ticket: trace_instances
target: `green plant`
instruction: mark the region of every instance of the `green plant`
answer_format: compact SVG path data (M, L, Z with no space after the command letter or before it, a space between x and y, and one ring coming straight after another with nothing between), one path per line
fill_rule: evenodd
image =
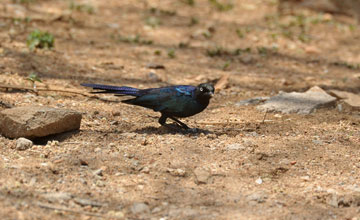
M199 22L198 18L194 17L191 17L191 19L189 25L190 26L192 26L198 24Z
M227 11L231 10L234 6L233 4L229 3L222 3L217 0L209 0L210 4L211 4L219 11Z
M173 59L173 57L174 59L176 55L175 54L175 49L169 49L168 52L168 57Z
M42 80L40 79L36 73L32 73L25 79L27 80L31 82L32 82L32 87L33 85L34 90L36 90L36 82L42 82Z
M93 6L88 4L82 4L76 3L76 2L72 0L71 2L70 0L69 8L72 12L73 11L85 12L89 14L94 14L95 12L95 10Z
M195 4L195 0L183 0L181 1L190 6L194 6Z
M231 61L229 60L227 61L223 64L222 69L223 70L225 71L226 70L230 67Z
M160 56L161 55L161 51L159 50L155 50L154 53L155 55Z
M126 43L130 43L144 45L150 45L154 42L151 40L143 39L140 35L136 35L134 36L126 36L128 37L120 36L111 36L116 40L120 42Z
M54 39L53 35L47 32L43 32L39 30L34 30L34 31L30 33L27 39L27 46L31 49L29 50L33 50L36 48L44 49L43 48L49 49L54 47Z
M158 26L162 23L159 18L152 16L151 16L147 18L146 21L146 25L150 26L154 28Z
M240 28L236 29L236 33L239 38L243 38L246 36L244 35L250 32L250 28L248 27L243 27L245 28Z

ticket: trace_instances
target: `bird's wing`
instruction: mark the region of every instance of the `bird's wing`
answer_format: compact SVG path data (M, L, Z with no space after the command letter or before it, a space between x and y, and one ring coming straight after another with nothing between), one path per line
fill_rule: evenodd
M189 86L173 86L171 87L167 87L152 89L141 90L142 95L134 99L126 100L124 101L125 103L137 105L152 109L155 111L163 111L167 109L173 109L170 111L177 111L177 108L180 112L182 110L181 106L182 104L180 100L186 97L191 98L192 92L197 87Z

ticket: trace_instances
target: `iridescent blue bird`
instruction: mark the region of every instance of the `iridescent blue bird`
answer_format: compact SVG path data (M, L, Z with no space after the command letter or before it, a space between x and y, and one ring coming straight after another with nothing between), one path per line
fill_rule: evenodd
M117 95L123 95L134 96L134 98L121 101L128 104L141 106L161 113L161 117L159 119L159 124L166 126L166 121L168 117L178 123L183 129L190 129L187 125L177 119L192 116L201 112L207 107L211 98L214 94L214 87L210 84L204 83L197 86L183 85L164 87L159 88L139 89L130 87L122 86L121 87L115 86L96 84L82 84L82 86L89 87L100 91L95 93L111 93Z

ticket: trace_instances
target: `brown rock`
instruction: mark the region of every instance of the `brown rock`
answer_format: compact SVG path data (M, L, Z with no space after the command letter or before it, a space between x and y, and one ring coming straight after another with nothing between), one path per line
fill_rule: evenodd
M211 173L209 171L202 168L197 168L194 170L194 174L196 178L196 179L195 183L198 184L204 184L208 183L209 180L211 176Z
M39 106L28 106L26 107L18 107L4 110L0 112L0 133L4 136L9 138L13 138L24 137L30 139L51 135L73 130L79 129L82 116L81 114L75 111L65 109L61 109Z
M334 96L340 99L344 99L344 102L351 107L355 109L360 109L360 95L359 95L352 93L343 91L335 90L330 90L329 93Z

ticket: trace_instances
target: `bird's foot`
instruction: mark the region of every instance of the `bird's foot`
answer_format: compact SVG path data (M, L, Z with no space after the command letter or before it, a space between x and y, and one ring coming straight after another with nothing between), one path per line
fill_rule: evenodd
M188 133L194 133L192 134L197 133L198 133L198 129L196 128L188 128L184 130Z

